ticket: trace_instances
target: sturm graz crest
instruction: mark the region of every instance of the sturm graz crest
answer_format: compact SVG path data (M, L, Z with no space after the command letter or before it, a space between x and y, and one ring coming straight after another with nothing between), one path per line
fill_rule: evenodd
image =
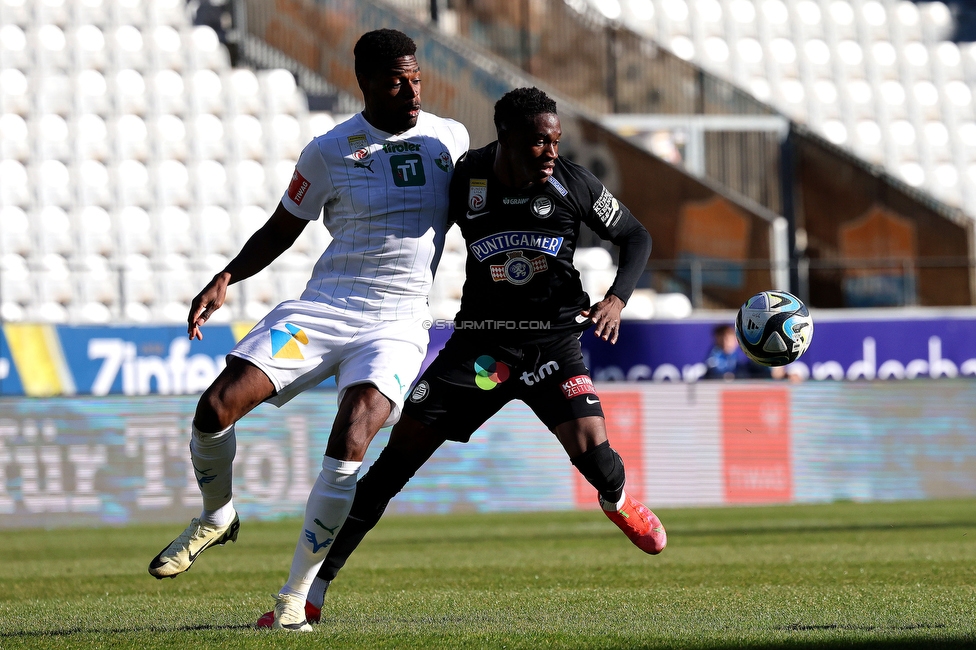
M530 260L526 257L523 251L519 250L507 253L509 259L503 264L490 266L493 281L507 281L516 285L523 285L530 281L535 273L547 270L547 263L543 254Z
M425 381L421 381L416 385L409 398L410 401L416 403L422 402L427 396L430 389L429 384Z
M530 205L530 210L535 216L543 219L548 217L552 214L554 206L552 200L548 197L544 195L539 195L533 199Z

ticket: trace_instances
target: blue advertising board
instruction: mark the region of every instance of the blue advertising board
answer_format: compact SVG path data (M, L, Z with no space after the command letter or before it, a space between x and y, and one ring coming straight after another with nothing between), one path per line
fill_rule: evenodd
M184 325L134 327L59 327L58 332L65 360L73 375L78 393L100 396L110 394L143 395L151 393L169 395L200 393L207 388L225 364L225 356L235 343L230 327L208 327L203 340L189 341Z
M814 334L810 348L791 368L802 377L817 380L892 380L976 375L976 310L913 311L813 312ZM589 331L582 336L584 354L594 379L601 381L695 381L705 373L704 361L712 345L712 330L718 323L733 323L734 312L713 318L672 321L624 322L616 346L598 339Z
M0 332L0 395L51 395L64 394L101 395L194 394L202 392L225 366L225 355L248 329L246 325L210 325L203 340L189 341L183 326L27 326L6 324ZM976 309L856 310L813 312L814 334L810 349L790 368L796 375L813 380L890 380L976 376ZM717 312L709 317L670 321L623 321L616 346L595 337L591 328L581 336L584 357L595 381L694 382L705 372L704 361L712 345L712 329L719 323L733 323L734 312ZM452 333L450 323L439 322L431 329L426 368ZM16 335L16 350L9 334L16 328L25 330Z
M20 379L20 375L13 360L12 353L6 334L1 328L0 331L0 395L17 395L25 393Z

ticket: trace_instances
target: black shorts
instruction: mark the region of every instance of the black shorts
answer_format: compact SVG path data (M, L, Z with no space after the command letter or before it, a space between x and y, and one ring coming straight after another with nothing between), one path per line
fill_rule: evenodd
M518 399L526 403L549 429L568 421L590 416L604 416L602 408L582 356L578 335L570 334L548 342L517 347L495 344L477 337L455 333L427 370L422 375L404 405L403 413L431 427L449 440L467 442L473 432L511 400Z

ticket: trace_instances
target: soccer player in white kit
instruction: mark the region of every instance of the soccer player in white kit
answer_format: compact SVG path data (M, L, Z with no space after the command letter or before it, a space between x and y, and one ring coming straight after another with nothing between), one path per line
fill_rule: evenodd
M305 226L322 214L333 240L317 262L301 299L281 302L228 354L226 367L197 403L191 434L191 460L203 498L203 512L149 564L149 573L158 578L173 577L188 570L202 550L237 539L240 522L232 501L232 464L236 451L235 422L265 400L279 406L331 376L336 376L339 405L320 472L310 494L289 577L276 599L274 628L310 631L304 612L306 593L353 501L358 472L369 444L379 429L398 420L405 395L420 369L429 339L424 323L430 319L427 297L447 232L448 189L455 162L469 147L468 133L460 123L421 111L421 80L414 42L399 31L384 29L363 34L354 49L357 79L364 96L365 110L313 140L302 152L290 185L267 223L251 236L239 253L193 301L188 318L188 337L202 338L200 327L224 301L227 287L260 271L293 244Z

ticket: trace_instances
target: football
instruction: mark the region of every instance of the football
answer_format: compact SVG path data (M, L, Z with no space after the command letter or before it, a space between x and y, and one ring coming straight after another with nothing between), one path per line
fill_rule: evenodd
M770 290L755 294L740 307L735 322L735 331L740 347L749 358L760 364L773 367L786 365L794 361L808 349L813 335L813 322L808 310L801 300L786 291Z

